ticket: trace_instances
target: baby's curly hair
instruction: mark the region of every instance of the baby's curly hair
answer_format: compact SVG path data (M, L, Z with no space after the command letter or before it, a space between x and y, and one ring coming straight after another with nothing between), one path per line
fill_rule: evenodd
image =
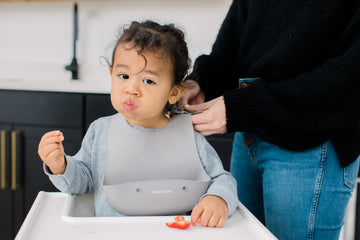
M146 58L141 54L145 50L160 54L160 57L169 57L172 61L174 72L174 80L176 85L183 81L191 64L191 61L189 57L187 45L184 39L184 33L179 29L174 26L174 24L161 25L151 20L146 21L142 22L133 21L128 27L124 28L123 32L116 44L112 56L112 63L113 65L115 52L119 44L126 43L131 43L135 44L129 49L136 47L140 47L138 54L144 57L145 61L145 69L147 61Z

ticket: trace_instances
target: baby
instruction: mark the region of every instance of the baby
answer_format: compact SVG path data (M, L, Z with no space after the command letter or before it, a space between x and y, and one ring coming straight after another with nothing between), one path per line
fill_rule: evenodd
M161 25L152 21L133 22L123 32L115 46L110 67L110 72L112 77L111 100L113 107L119 112L115 115L100 118L92 123L83 140L81 148L75 156L65 155L62 143L64 136L59 130L48 132L42 138L39 144L38 154L44 163L44 170L56 187L64 192L75 194L94 193L96 216L150 215L157 214L180 214L192 210L190 219L193 225L198 223L203 226L216 227L223 227L229 215L235 211L237 203L236 181L223 167L218 155L202 135L194 131L189 114L166 114L178 101L187 86L183 82L190 64L188 51L183 32L172 25ZM170 189L175 189L177 180L183 180L187 183L180 186L182 192L195 190L194 200L179 199L173 202L163 197L153 197L149 195L148 204L140 204L142 198L139 194L146 191L146 184L159 184L164 181ZM152 195L172 193L173 190L163 188L158 192L151 190ZM139 187L130 190L125 187L141 183ZM201 178L201 188L192 187L199 183ZM188 201L183 207L181 201Z

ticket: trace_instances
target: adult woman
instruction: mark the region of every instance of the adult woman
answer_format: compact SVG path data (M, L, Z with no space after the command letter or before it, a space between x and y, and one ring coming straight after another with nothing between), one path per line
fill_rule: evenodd
M360 142L359 117L360 70L359 66L360 58L360 0L347 1L343 0L325 1L312 0L300 1L268 0L249 1L245 0L234 0L220 30L210 55L201 55L196 61L193 70L187 81L188 89L184 94L181 103L189 111L204 111L191 117L196 130L205 135L228 132L237 132L235 136L232 155L231 172L238 181L238 197L279 239L338 239L343 224L346 207L354 187L359 165Z

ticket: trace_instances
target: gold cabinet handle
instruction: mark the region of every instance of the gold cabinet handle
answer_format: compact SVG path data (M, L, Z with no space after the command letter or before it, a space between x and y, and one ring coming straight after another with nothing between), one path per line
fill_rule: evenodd
M0 137L0 189L4 190L10 187L12 191L13 190L17 190L21 187L22 179L22 171L21 173L22 163L21 159L22 151L21 147L22 145L21 136L21 132L15 131L1 130Z
M12 190L16 190L20 188L21 186L21 180L22 176L21 171L21 133L18 131L12 131L11 134L11 188Z
M6 170L5 172L6 164L6 159L5 161L6 155L6 151L5 153L6 145L5 140L6 136L6 132L3 130L1 130L1 150L0 148L1 156L1 174L1 189L5 189L6 187L5 178L6 180Z
M1 179L0 187L1 189L5 189L9 187L9 182L10 175L9 168L10 166L8 165L9 161L9 150L10 146L9 137L9 131L5 130L1 130L1 138L0 136L1 143L0 150L1 154L0 158L1 164L0 163L1 170L0 175L1 173L0 181Z

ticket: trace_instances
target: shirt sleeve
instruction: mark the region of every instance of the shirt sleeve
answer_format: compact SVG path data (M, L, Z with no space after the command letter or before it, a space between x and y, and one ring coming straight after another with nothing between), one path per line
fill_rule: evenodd
M94 143L95 128L95 124L91 124L84 138L82 143L81 148L77 154L73 156L65 156L67 164L64 174L53 175L49 170L45 163L43 165L44 171L49 177L51 181L59 190L63 192L68 193L79 195L86 193L93 193L93 180L91 170L91 161L92 159L91 150Z
M187 77L189 79L197 80L201 88L205 93L206 101L207 101L220 96L226 90L237 88L237 83L234 81L223 81L226 79L239 79L236 76L236 70L238 67L235 60L238 58L237 51L240 40L241 33L243 30L247 15L244 1L240 0L234 0L231 5L217 35L216 40L213 44L211 54L207 55L205 54L198 57L194 64L193 72Z
M230 215L234 212L238 204L237 191L237 186L236 181L231 174L224 169L221 161L218 155L212 146L208 142L205 137L195 131L195 138L198 152L204 168L206 172L211 179L209 187L206 193L203 197L207 195L215 195L220 197L224 199L228 206L229 214Z

